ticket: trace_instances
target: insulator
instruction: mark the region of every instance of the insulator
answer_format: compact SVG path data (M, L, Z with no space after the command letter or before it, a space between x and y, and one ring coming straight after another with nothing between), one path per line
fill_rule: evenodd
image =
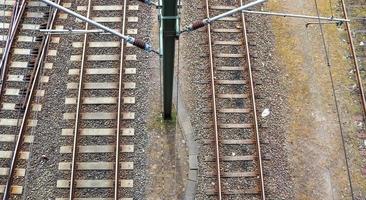
M157 53L157 52L153 50L151 45L139 39L136 39L132 37L128 36L126 36L126 39L125 39L127 43L133 44L135 46L145 50L145 51L149 52L153 51L153 52Z
M201 20L196 20L198 21L194 21L190 27L191 31L194 30L198 29L205 26L206 24Z
M139 39L135 39L133 43L133 45L138 47L142 49L145 49L145 42Z

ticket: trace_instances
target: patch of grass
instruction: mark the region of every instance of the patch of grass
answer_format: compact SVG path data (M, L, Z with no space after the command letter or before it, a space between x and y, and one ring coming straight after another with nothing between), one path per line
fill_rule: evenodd
M341 108L340 109L342 113L341 120L346 123L342 126L345 130L346 146L348 156L350 161L352 181L355 190L360 189L362 191L366 191L366 183L364 178L360 173L360 168L364 164L358 148L361 142L357 137L357 128L353 119L353 117L361 114L362 112L358 94L351 93L350 89L351 85L356 84L355 74L349 74L350 70L354 69L354 64L351 59L347 59L346 56L350 54L350 49L348 43L342 41L342 39L348 41L346 34L346 32L340 29L337 30L334 26L325 26L325 32L328 38L327 42L330 48L332 57L331 58L332 68L338 100L340 102ZM359 10L355 9L354 14L362 16L366 15L366 11L361 9ZM342 15L340 12L338 15Z
M156 130L166 129L167 128L171 128L175 127L176 123L177 113L175 109L173 109L172 112L172 118L170 119L164 119L162 113L158 112L155 116L153 116L149 124L149 128Z
M336 91L337 97L340 107L341 115L346 141L347 154L348 154L351 167L352 181L356 192L366 191L366 180L360 173L360 168L364 165L364 161L359 152L360 140L356 137L357 129L353 117L362 113L358 95L351 92L350 87L356 83L354 75L349 73L354 67L353 63L347 57L350 53L349 47L347 43L348 39L344 30L333 25L323 25L326 41L330 54L330 60ZM300 111L311 103L307 101L309 94L309 88L304 84L298 83L306 83L309 77L305 76L302 71L302 66L305 61L301 54L301 43L292 32L293 27L288 26L288 19L280 18L272 18L273 31L276 39L276 53L283 63L283 68L287 75L286 85L292 95L289 98L289 104L295 112ZM295 114L290 127L296 132L308 133L307 124L313 119L304 117L301 121ZM321 15L328 16L332 15L329 6L329 1L323 0L318 1ZM276 11L283 11L285 6L278 1L274 0L267 3L269 10ZM355 9L351 14L361 16L366 16L366 9ZM343 16L340 9L337 4L333 3L333 11L335 16ZM320 80L321 85L329 87L329 79ZM289 135L289 143L297 138L296 134ZM351 22L351 29L361 28L356 24ZM314 56L314 62L319 64L320 56ZM356 35L360 41L364 41L366 36ZM329 105L333 104L331 98L323 100L324 103L329 101ZM327 95L323 98L331 96ZM330 91L325 92L330 93Z

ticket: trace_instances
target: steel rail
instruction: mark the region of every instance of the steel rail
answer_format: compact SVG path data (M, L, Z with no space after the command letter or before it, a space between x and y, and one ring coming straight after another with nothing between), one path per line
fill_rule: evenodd
M28 116L29 116L31 108L31 103L34 96L36 87L41 69L44 63L43 62L45 58L48 45L50 40L50 36L46 36L44 40L44 42L41 47L40 58L38 61L35 72L34 80L31 82L30 93L26 101L26 105L22 119L16 142L12 156L11 164L9 170L7 182L6 182L4 191L3 200L8 200L10 195L10 190L12 183L13 179L12 178L15 171L18 153L20 151L20 147L23 137L25 130L26 125ZM48 28L52 28L56 17L57 12L56 8L53 14L50 18L48 22ZM60 2L60 0L57 1Z
M1 102L3 87L5 80L5 75L7 71L6 65L8 58L12 42L12 38L14 30L13 28L14 26L13 25L18 17L19 13L18 14L19 1L15 1L13 6L11 18L9 25L8 32L6 39L6 43L4 48L4 52L2 54L0 64L0 102ZM5 28L5 25L2 26ZM5 18L5 13L4 16Z
M79 75L78 95L77 100L77 104L75 117L74 130L74 136L73 140L71 168L70 183L69 200L73 200L74 188L75 170L76 158L77 150L79 122L81 106L83 85L84 70L86 55L86 50L88 34L86 32L84 35L82 51L81 59L81 63ZM90 18L91 6L91 0L88 0L87 14L87 18ZM88 30L89 26L89 25L88 21L87 23L86 21L85 30Z
M265 200L264 179L263 175L262 160L261 150L260 143L260 139L258 127L257 108L256 109L255 93L253 77L252 70L250 54L248 38L247 32L246 28L245 15L244 13L241 13L242 18L243 30L245 46L246 51L247 65L249 80L250 89L251 95L252 108L254 124L254 128L256 140L256 144L258 157L259 173L260 177L261 197L262 200ZM240 0L241 5L243 5L243 0ZM244 67L244 72L245 70L245 65Z
M9 25L9 30L8 34L10 35L12 28L10 27L13 27L13 22L15 21L16 17L16 13L18 13L19 3L19 1L14 1L13 9L11 19L11 21Z
M346 28L348 36L349 42L350 47L353 60L354 66L356 73L356 77L358 85L360 91L362 108L363 108L363 120L365 123L366 117L366 108L365 95L362 80L360 73L359 66L353 40L350 26L349 22L346 22ZM347 153L345 145L345 141L341 128L341 132L343 147L345 156L345 160L347 167L347 174L348 174L350 190L352 199L355 199L354 195L352 181L352 177L350 173L350 168L349 170L348 164ZM344 0L341 0L342 8L343 13L345 18L348 19L348 16L346 6Z
M215 84L214 68L213 53L212 45L211 28L211 24L207 24L208 41L209 45L209 50L210 68L211 88L212 92L213 110L214 123L215 143L216 163L217 178L218 198L220 200L222 200L222 188L221 181L220 162L219 141L217 115L216 97ZM210 17L209 4L209 0L206 0L206 13L208 19Z
M353 39L349 22L345 22L350 47L351 51L352 58L354 65L354 66L356 73L357 85L358 83L359 90L361 97L361 102L363 110L364 118L364 122L366 119L366 103L364 90L362 80L360 73L359 64L357 59L356 52L354 45ZM346 6L344 0L341 0L343 14L345 19L348 19L348 16Z
M2 98L3 88L4 90L5 76L6 74L8 69L7 65L8 63L8 59L10 52L11 47L13 43L14 38L16 34L16 30L17 30L21 19L24 13L24 11L26 6L26 2L24 0L20 7L20 9L18 13L18 9L14 8L12 15L12 19L9 25L9 30L7 38L6 46L5 46L0 65L0 75L1 73L0 82L0 102ZM15 6L18 7L18 5Z
M15 1L17 2L14 2L14 5L12 13L11 20L9 24L9 27L6 43L0 64L0 69L4 68L3 67L4 60L7 59L8 54L9 44L11 44L12 40L8 39L13 35L14 31L14 23L17 22L17 19L21 13L19 11L18 13L19 1ZM25 3L25 1L22 2ZM5 15L4 16L5 18Z
M121 117L122 111L121 113L122 107L122 90L123 84L122 80L123 76L124 58L124 42L122 38L120 45L121 45L120 62L119 76L118 91L117 119L116 134L116 142L115 169L115 173L114 194L114 200L118 200L119 192L118 194L119 184L119 163L120 143L120 139L121 121ZM126 18L126 12L127 0L123 0L123 11L122 30L122 34L126 33L125 32Z
M7 55L7 51L10 40L9 39L13 32L13 24L18 15L17 8L18 10L18 1L16 1L13 6L11 18L9 25L8 34L7 33L6 43L4 48L4 52L3 52L1 61L0 62L0 70L2 70L4 59L6 58L5 55ZM3 25L3 28L5 28L5 25ZM5 15L4 13L4 17L5 19ZM4 11L5 13L5 10Z
M15 13L18 13L19 5L20 4L20 0L16 0L15 3ZM24 1L26 0L22 0ZM9 25L9 27L10 27L10 26Z

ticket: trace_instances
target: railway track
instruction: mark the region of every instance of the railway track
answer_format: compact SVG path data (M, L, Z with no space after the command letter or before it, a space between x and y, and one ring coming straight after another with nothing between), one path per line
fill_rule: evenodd
M364 115L363 123L365 121L366 113L366 109L365 86L363 82L365 78L361 71L365 70L366 58L365 47L366 49L366 16L362 16L362 11L366 8L365 4L354 2L350 2L346 5L344 0L341 1L343 14L346 19L348 18L352 20L352 30L349 23L346 23L346 29L348 36L348 41L350 46L351 54L351 58L353 62L355 74L360 96L361 96L361 103ZM358 134L358 138L360 139L362 144L365 144L366 138L366 133L362 129ZM366 150L363 146L360 150L361 155L366 155ZM366 177L366 169L364 166L361 170L362 174Z
M138 60L134 54L129 55L125 53L127 48L133 46L124 44L117 36L109 34L101 35L88 33L80 36L73 43L73 54L70 59L72 64L69 69L69 81L67 85L68 95L65 100L68 112L63 115L67 125L61 132L67 143L59 149L63 161L59 163L58 169L63 173L63 178L57 181L57 187L60 191L60 196L57 200L82 198L119 199L132 199L134 182L133 177L134 162L130 160L134 152L134 145L128 137L133 137L135 131L130 122L135 119L135 114L131 108L135 101L133 94L137 83L128 80L136 74L136 68L130 67L129 63ZM114 1L88 0L85 5L77 4L77 11L83 15L125 34L137 34L137 29L131 29L127 28L129 24L138 22L138 17L126 16L136 12L140 7L126 0L122 1ZM83 22L76 20L78 28L89 30L95 28Z
M250 59L249 45L247 36L246 23L244 14L236 14L230 17L226 17L220 20L207 27L209 52L212 101L212 117L213 125L212 138L204 142L211 150L210 154L204 158L205 162L210 166L205 175L211 183L206 183L207 187L206 191L207 199L265 199L264 185L260 144L254 90L254 84ZM228 10L241 6L245 2L239 1L216 1L206 0L206 17L214 16Z
M346 22L346 29L348 36L351 52L352 60L355 67L356 78L360 91L362 107L365 114L366 114L366 100L364 90L364 86L362 83L363 78L360 72L366 62L366 55L363 50L365 47L365 38L366 32L365 28L366 20L365 16L359 16L362 15L362 9L364 9L365 5L354 3L350 3L347 7L344 0L341 1L342 10L343 14L346 19L352 19L352 25L353 29L351 29L350 24ZM350 17L349 15L350 12Z
M33 140L31 133L33 129L37 124L36 113L41 110L42 105L36 102L44 95L44 90L37 90L38 86L48 83L48 76L44 75L45 70L52 67L52 63L45 63L46 57L52 57L56 55L56 50L48 50L49 43L57 43L57 39L52 39L48 36L44 36L38 32L39 29L48 28L53 28L56 12L44 4L33 1L17 1L19 4L14 1L6 1L2 0L0 4L2 8L0 30L1 28L1 53L2 59L1 63L0 98L1 103L0 120L0 143L1 147L0 154L1 165L0 170L0 192L3 199L20 199L23 194L27 163L28 164L30 144Z

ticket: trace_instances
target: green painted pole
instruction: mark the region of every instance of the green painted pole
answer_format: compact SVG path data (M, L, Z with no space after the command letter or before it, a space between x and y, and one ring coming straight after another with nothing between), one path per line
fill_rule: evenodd
M177 18L178 8L177 4L177 0L163 0L162 15L163 44L163 97L164 95L163 102L164 106L163 107L163 115L164 119L171 119L172 105L173 83L174 69L175 47L175 41L177 37L176 29L177 21L176 23Z

